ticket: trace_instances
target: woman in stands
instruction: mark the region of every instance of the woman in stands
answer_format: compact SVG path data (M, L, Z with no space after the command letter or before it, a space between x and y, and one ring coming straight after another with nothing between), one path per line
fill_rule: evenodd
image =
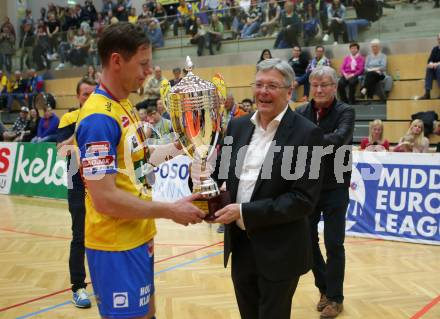
M87 71L87 72L84 76L84 78L88 78L92 80L98 82L96 83L100 83L101 73L98 71L96 69L94 65L89 65Z
M40 119L39 111L37 109L33 108L31 109L30 110L30 117L24 132L23 131L23 136L22 141L25 142L30 142L32 138L33 138L37 135L37 131Z
M381 120L377 119L370 123L369 128L369 136L362 139L361 141L360 150L373 151L373 152L382 151L389 151L389 142L383 138L383 124Z
M371 99L376 91L382 101L386 101L386 97L382 85L379 85L381 80L385 79L387 64L387 59L386 55L381 52L380 40L375 39L370 42L371 53L367 57L365 65L365 77L361 93Z
M364 73L365 58L358 52L360 48L358 43L351 43L349 46L350 54L345 57L342 64L340 68L341 77L338 83L338 92L340 97L343 102L353 105L355 104L355 92L358 81L359 76ZM349 90L349 97L347 98L346 90L347 86Z
M340 34L344 37L346 33L346 26L345 21L346 9L344 5L342 4L340 0L333 0L331 5L329 5L328 10L329 33L333 33L335 44L338 44Z
M273 58L272 57L271 51L268 49L264 49L261 53L259 60L257 63L257 64L264 60L269 59Z
M424 135L424 125L422 120L417 119L413 121L412 120L410 127L407 132L406 135L411 135L414 139L414 143L412 147L412 151L416 153L428 153L429 151L429 140ZM398 145L395 150L404 142L404 138L403 138L399 141L399 145Z

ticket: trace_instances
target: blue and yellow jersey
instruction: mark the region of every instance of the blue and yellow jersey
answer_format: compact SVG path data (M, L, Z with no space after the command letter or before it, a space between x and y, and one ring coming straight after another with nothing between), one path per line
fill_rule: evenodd
M109 216L101 213L94 208L92 200L87 190L87 178L107 174L116 174L116 185L119 189L145 200L151 200L150 193L146 189L146 178L148 155L148 149L145 144L145 136L136 111L132 106L128 99L116 101L105 91L97 89L87 100L80 111L76 128L75 138L80 151L81 168L86 181L86 203L85 244L86 248L108 251L120 251L133 249L147 242L153 238L156 232L154 219L143 219L129 220Z

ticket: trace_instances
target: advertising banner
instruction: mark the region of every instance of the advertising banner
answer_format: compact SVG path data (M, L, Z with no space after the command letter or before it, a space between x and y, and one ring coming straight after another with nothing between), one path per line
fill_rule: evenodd
M33 196L38 196L56 198L67 198L67 186L66 161L62 159L57 159L57 152L55 144L49 143L31 144L33 143L17 143L15 170L10 194L15 194Z
M17 143L0 143L0 194L9 194L11 186L14 169Z
M162 164L154 169L155 175L155 182L153 186L153 199L158 201L173 202L191 194L188 184L190 158L182 155L174 158Z
M346 226L347 234L352 235L412 242L435 244L440 245L440 154L387 153L369 152L353 152L353 170L350 188L350 204L348 208Z

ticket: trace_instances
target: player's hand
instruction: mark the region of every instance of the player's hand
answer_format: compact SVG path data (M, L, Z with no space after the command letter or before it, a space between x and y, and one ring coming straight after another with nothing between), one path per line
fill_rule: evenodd
M171 219L175 222L182 225L187 226L190 224L194 224L202 222L202 220L205 216L205 213L200 209L191 203L195 200L202 198L200 194L193 194L186 197L174 203L172 209L172 215Z
M240 204L234 203L235 204L230 204L219 210L215 213L216 218L217 217L214 221L214 223L229 224L239 219L240 219Z

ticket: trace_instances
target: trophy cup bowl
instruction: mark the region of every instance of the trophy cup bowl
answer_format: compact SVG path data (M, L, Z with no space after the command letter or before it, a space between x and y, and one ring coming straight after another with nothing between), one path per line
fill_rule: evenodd
M187 56L187 64L188 74L176 85L170 88L165 89L166 93L164 97L166 107L170 116L174 132L176 133L185 153L190 157L201 161L202 171L206 166L207 160L214 152L221 133L221 117L220 108L221 104L220 97L217 87L211 82L202 79L191 72L192 66L191 60ZM211 177L201 179L200 183L194 184L193 193L198 193L202 195L203 199L199 201L194 201L196 205L207 213L205 220L211 220L215 219L214 212L224 206L220 204L229 194L221 194L218 185Z

